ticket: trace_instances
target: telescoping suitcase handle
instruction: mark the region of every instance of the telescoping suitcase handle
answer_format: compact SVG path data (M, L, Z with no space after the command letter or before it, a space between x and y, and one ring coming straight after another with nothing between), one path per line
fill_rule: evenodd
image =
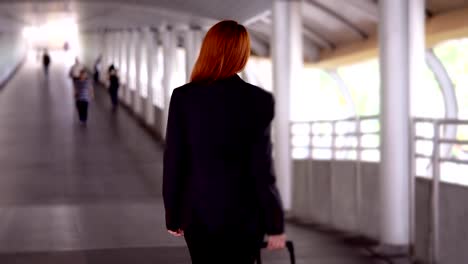
M290 256L290 260L291 264L295 264L295 256L294 245L292 241L287 241L286 243L286 247L288 251ZM262 262L260 252L259 252L256 263L259 264L263 263ZM261 248L263 249L267 248L268 244L267 242L263 242Z

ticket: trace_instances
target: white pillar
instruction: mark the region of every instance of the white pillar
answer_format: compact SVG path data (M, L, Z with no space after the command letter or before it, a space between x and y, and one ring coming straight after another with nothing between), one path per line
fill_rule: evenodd
M135 92L133 100L133 108L136 114L141 114L142 110L141 81L141 70L142 50L144 42L143 40L141 31L138 30L134 32L134 36L135 66Z
M109 65L114 64L115 64L116 52L116 45L115 47L116 39L116 34L115 32L111 32L110 35L109 43L110 47L110 58Z
M273 3L273 37L272 41L273 49L273 82L274 92L276 96L276 116L275 123L276 127L275 136L275 161L278 184L279 189L283 199L285 209L290 211L292 204L292 168L290 128L290 93L292 88L300 84L300 78L303 67L303 61L301 7L303 1L297 0L275 0Z
M163 106L162 129L162 134L163 138L165 138L170 100L171 94L170 92L173 87L172 82L175 64L176 54L177 37L173 29L165 29L162 33L164 63L163 92Z
M130 74L131 72L132 49L133 44L132 37L133 36L132 31L128 31L126 35L127 35L126 42L126 51L127 49L126 56L126 63L127 67L126 76L126 100L127 105L131 106L131 86L132 86Z
M109 32L107 31L105 31L103 35L103 56L101 66L101 79L102 83L106 83L107 69L109 61L109 55L110 51L109 44L108 38L109 40Z
M120 77L120 82L123 84L123 77L122 79L123 71L123 65L125 61L125 56L124 58L125 52L124 53L125 48L125 44L124 46L125 40L125 32L121 31L120 33L119 31L119 40L118 44L119 54L119 58L117 67L118 69L118 74ZM119 89L119 93L118 95L120 99L124 98L124 90L122 84L121 86Z
M201 46L203 36L203 32L199 29L194 29L190 28L186 33L185 37L184 42L186 53L186 81L189 82L193 68L194 65L198 57Z
M115 32L111 32L109 40L110 49L111 49L109 65L114 64L115 62L116 49L115 45L116 41L116 34Z
M382 244L394 246L405 247L410 245L411 238L410 225L412 193L412 178L410 174L410 126L411 120L410 109L410 88L420 85L422 72L424 68L424 41L424 2L420 0L411 1L403 0L381 0L379 4L380 21L379 29L381 80L381 146L380 191L381 195L380 200L380 239Z
M409 70L410 98L409 102L416 98L414 95L423 89L425 82L424 82L426 66L426 48L425 23L426 13L425 0L413 0L408 1L409 7ZM415 223L416 218L415 214L416 210L415 205L415 175L410 174L410 193L409 191L410 199L410 245L415 245L416 236ZM433 230L433 233L438 236L437 230ZM410 109L411 113L415 113L414 109ZM437 251L437 246L435 246L433 251Z
M127 65L127 51L128 53L127 46L127 32L124 30L122 33L121 48L122 52L121 56L122 56L121 60L119 73L121 85L120 84L121 96L122 101L125 101L126 97L126 91Z
M156 68L155 51L156 51L155 46L155 37L153 32L149 28L145 28L144 33L145 33L146 51L147 61L146 59L147 67L147 76L148 82L147 93L146 108L145 112L146 122L150 125L154 125L155 117L153 100L154 96L153 79L153 73Z
M121 45L123 40L123 36L122 32L118 32L117 35L117 37L118 35L116 44L117 50L117 54L116 67L120 72L122 61L122 45Z

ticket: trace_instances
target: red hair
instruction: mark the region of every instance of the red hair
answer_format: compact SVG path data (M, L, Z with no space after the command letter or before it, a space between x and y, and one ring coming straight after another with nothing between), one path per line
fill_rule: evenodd
M250 40L249 35L245 27L235 21L230 20L226 20L218 23L211 28L207 33L203 41L199 55L192 72L191 77L191 82L201 82L208 83L233 76L244 69L250 55Z

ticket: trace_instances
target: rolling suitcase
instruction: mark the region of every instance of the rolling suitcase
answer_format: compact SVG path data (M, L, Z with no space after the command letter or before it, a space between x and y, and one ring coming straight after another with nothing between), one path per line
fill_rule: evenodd
M290 259L291 264L295 264L295 258L294 245L292 241L287 241L286 243L286 247L289 253ZM259 250L258 256L257 254L256 264L262 264L261 255ZM262 249L266 248L267 246L267 242L263 242L262 245Z

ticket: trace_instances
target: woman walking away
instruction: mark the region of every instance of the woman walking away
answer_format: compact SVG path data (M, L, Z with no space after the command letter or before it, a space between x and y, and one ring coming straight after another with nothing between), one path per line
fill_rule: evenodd
M109 93L112 105L112 110L115 111L117 110L118 102L118 91L120 84L119 75L118 77L117 70L114 68L110 70L109 75Z
M90 98L94 95L93 88L90 81L89 82L88 75L86 69L82 69L79 74L79 78L76 79L74 87L75 89L75 94L76 106L79 116L80 124L85 125L87 121L88 117L88 110L89 102Z
M266 234L269 249L279 249L285 247L284 218L280 197L276 187L272 161L270 128L274 113L274 100L271 94L242 80L237 74L244 69L250 54L250 40L245 27L234 21L222 21L211 28L206 35L198 58L191 76L191 82L174 90L170 104L166 138L164 161L163 192L166 216L166 223L169 233L175 236L184 236L190 252L193 264L252 264Z

